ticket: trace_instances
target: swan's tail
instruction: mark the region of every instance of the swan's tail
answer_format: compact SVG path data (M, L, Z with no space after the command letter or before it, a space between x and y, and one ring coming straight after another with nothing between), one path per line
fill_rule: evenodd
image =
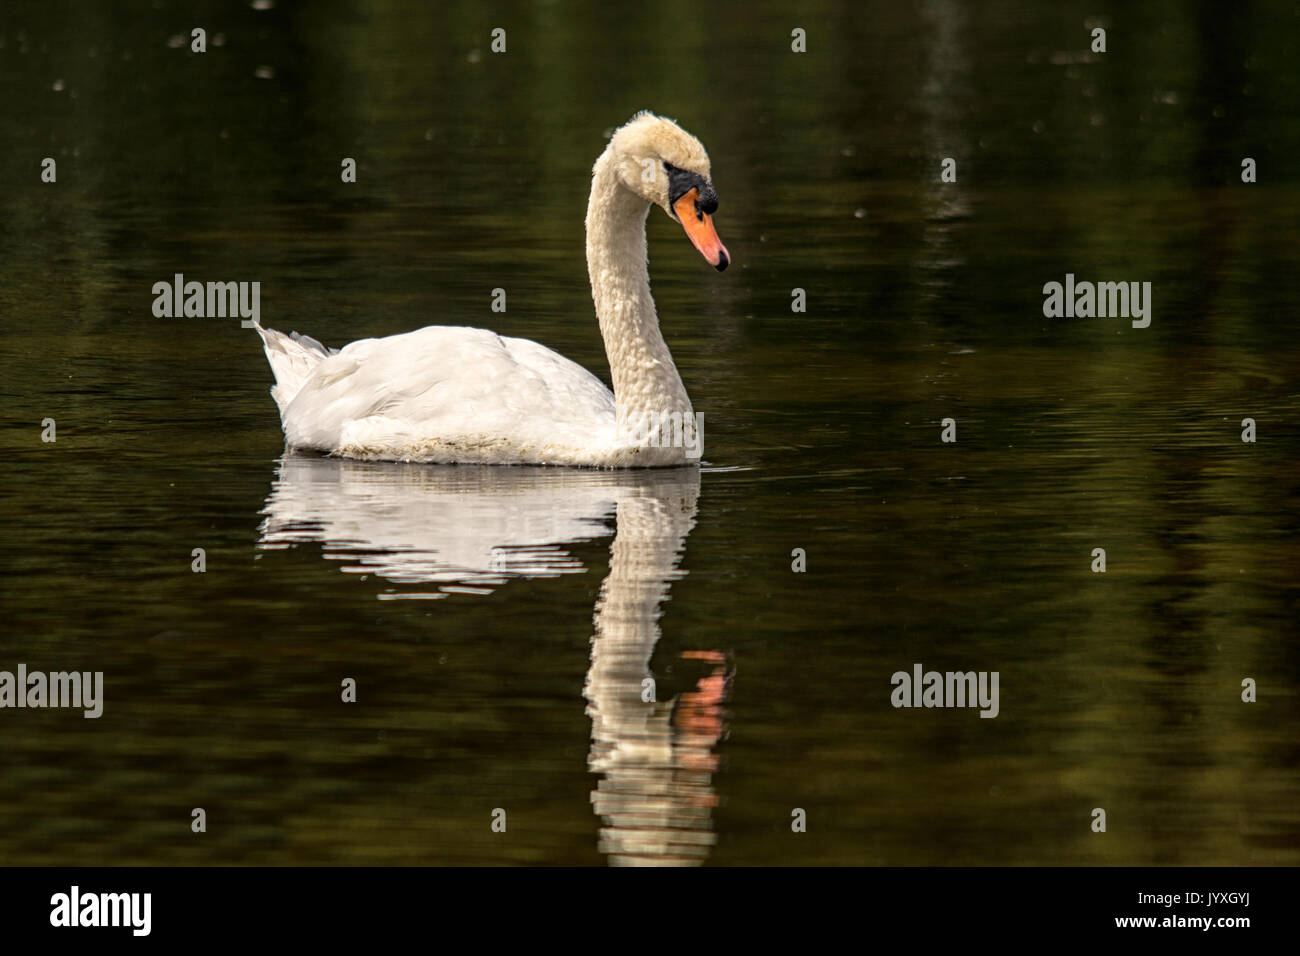
M338 352L326 347L314 338L295 332L288 335L275 330L266 329L255 323L255 327L263 341L265 353L277 382L271 389L271 393L279 408L282 415L322 360Z

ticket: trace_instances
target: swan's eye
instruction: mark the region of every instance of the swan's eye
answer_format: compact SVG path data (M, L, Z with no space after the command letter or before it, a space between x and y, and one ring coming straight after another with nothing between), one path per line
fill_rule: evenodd
M662 161L669 178L668 191L670 208L675 208L679 200L692 189L697 190L697 199L695 204L697 217L703 214L711 214L716 211L718 203L716 193L708 182L699 174L676 167L666 161Z

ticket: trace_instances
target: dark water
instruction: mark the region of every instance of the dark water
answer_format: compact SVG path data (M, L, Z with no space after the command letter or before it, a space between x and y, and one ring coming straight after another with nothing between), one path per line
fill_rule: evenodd
M1296 5L1151 4L1100 19L1084 4L784 5L602 4L276 3L268 10L225 4L6 5L0 16L0 294L4 461L0 669L103 670L105 713L0 708L0 863L881 863L1294 864L1300 861L1297 657L1300 361L1296 335L1300 129ZM607 129L645 107L676 117L709 147L733 269L717 276L658 212L649 221L652 281L666 337L705 425L706 468L654 473L435 467L284 458L268 370L254 335L229 319L155 319L151 285L172 277L261 282L262 322L335 344L435 324L471 324L538 340L608 377L582 259L587 176ZM1154 285L1150 328L1111 318L1043 318L1042 285L1066 275ZM891 707L891 674L924 668L999 672L1000 713ZM1109 53L1089 54L1090 26L1108 29ZM188 52L191 27L208 28L208 52ZM358 183L339 182L341 157L358 159ZM789 52L792 28L808 30L808 53ZM1258 161L1258 183L1240 182L1243 156ZM39 181L43 157L56 158L57 184ZM951 156L959 181L940 183L939 160ZM507 53L488 50L495 26L507 29ZM207 810L207 833L190 832L192 808ZM940 442L941 419L956 419L957 443ZM489 311L495 287L508 290L508 312ZM1242 703L1242 679L1258 682L1258 702ZM356 680L357 703L339 701L343 679Z

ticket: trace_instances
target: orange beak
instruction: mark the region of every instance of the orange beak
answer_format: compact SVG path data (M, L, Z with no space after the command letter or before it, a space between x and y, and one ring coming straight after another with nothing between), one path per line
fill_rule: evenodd
M709 264L719 271L725 270L730 262L729 254L717 234L710 215L697 210L698 188L692 188L680 197L672 206L688 237L696 248Z

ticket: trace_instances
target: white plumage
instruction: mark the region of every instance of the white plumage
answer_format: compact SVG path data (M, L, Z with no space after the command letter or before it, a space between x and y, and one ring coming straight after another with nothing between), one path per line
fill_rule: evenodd
M699 142L669 120L643 112L616 133L595 165L587 218L587 259L596 311L611 367L614 393L583 367L534 342L473 328L437 326L383 338L358 340L339 350L328 349L312 338L258 327L276 382L271 392L279 407L287 445L357 459L455 463L569 465L607 467L666 466L698 461L700 448L634 440L625 426L630 415L693 417L692 407L660 331L649 287L645 247L645 220L650 202L670 211L667 175L644 182L645 158L657 169L665 162L709 180L708 158Z
M290 447L316 449L355 459L444 462L586 464L593 448L614 446L615 408L613 395L596 377L577 364L530 340L503 337L485 330L460 327L429 327L380 339L361 339L332 354L273 330L262 330L265 347L278 383L272 392L280 406L287 441Z

